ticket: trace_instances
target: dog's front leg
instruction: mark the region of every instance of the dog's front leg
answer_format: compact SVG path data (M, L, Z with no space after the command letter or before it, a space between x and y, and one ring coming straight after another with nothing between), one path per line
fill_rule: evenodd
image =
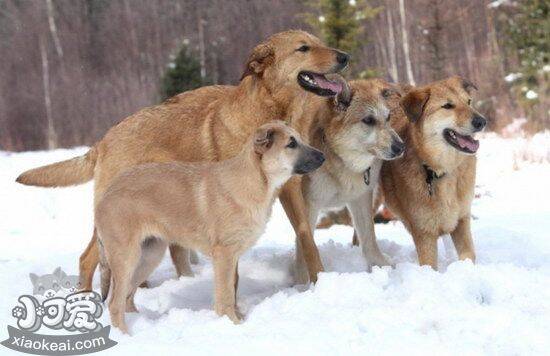
M476 258L474 245L471 233L470 222L470 217L469 215L460 219L457 226L453 232L451 232L451 236L457 252L459 260L463 260L468 259L475 263Z
M217 314L221 316L226 315L235 323L241 323L241 316L236 306L236 289L235 291L238 258L235 254L231 246L215 246L212 255L214 270L214 280L215 286L214 307Z
M434 270L438 270L438 246L437 244L438 240L438 236L431 236L424 233L416 230L412 230L411 232L416 249L418 257L418 261L420 265L427 265L431 266Z
M351 214L354 227L364 256L367 262L369 272L372 268L372 266L385 266L390 265L389 261L380 250L376 240L376 237L374 228L373 211L372 207L373 203L373 191L369 189L366 193L348 204L348 208Z
M318 250L313 237L312 229L309 222L307 206L302 192L301 181L301 177L294 176L283 187L279 196L282 205L293 227L300 245L300 251L303 256L308 272L310 281L316 283L318 273L324 270Z

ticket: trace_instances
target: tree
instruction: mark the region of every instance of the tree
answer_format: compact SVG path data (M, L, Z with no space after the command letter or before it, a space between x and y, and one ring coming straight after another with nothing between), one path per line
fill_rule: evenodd
M161 97L164 100L177 94L209 84L209 80L201 75L201 66L198 60L192 56L189 52L186 44L184 44L174 59L169 65L169 67L164 76L162 81L161 92Z
M439 80L444 78L447 74L445 70L445 65L447 61L445 54L444 24L448 25L451 20L444 15L445 3L444 5L445 0L426 0L425 4L427 9L427 15L425 21L422 22L424 39L426 47L427 56L425 63L431 73L431 80Z
M517 73L510 74L507 79L515 88L519 101L526 111L527 115L532 121L533 128L538 129L549 124L548 114L550 101L550 88L549 84L550 70L550 44L547 37L550 32L550 3L546 0L520 0L512 4L512 12L505 17L506 44L518 56L519 62L517 68Z
M311 8L313 13L304 14L305 21L317 31L327 45L347 52L353 56L361 48L364 43L361 38L364 30L364 25L366 21L375 17L380 11L381 7L374 8L369 5L366 0L309 0L305 3Z

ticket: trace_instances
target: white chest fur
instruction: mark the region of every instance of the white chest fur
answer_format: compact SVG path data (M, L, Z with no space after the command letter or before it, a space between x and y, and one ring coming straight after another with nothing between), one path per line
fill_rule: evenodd
M367 191L375 189L378 183L378 179L381 165L381 161L373 157L370 161L370 164L364 172L355 172L343 166L339 167L329 166L323 167L309 175L305 193L310 207L317 210L331 209L341 207L354 200L364 195Z

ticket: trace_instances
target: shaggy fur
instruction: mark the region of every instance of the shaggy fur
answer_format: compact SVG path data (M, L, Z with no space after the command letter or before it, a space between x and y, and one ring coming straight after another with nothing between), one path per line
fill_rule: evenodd
M242 80L238 86L209 86L180 94L159 105L144 109L127 118L114 127L84 156L25 172L17 180L23 184L53 187L79 184L94 178L94 201L98 201L113 179L123 171L140 164L150 162L193 161L217 161L235 156L251 133L262 124L277 119L283 119L302 134L307 142L309 126L316 116L315 108L325 101L319 94L328 95L307 87L299 81L301 72L305 71L323 74L337 72L346 66L349 56L339 51L326 47L319 39L303 31L286 31L274 35L254 48L246 64ZM312 280L316 280L317 272L323 270L320 258L307 224L298 226L295 222L296 215L294 210L299 210L304 204L299 179L292 179L282 190L280 198L295 228L307 232L300 235ZM80 275L84 289L91 289L93 274L98 262L97 236L94 229L93 237L80 259ZM169 249L179 275L189 275L188 251L175 246Z

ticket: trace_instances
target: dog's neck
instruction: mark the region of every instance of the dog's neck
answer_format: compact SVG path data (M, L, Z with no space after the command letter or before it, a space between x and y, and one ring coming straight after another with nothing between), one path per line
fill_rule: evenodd
M368 177L364 174L368 173L369 169L375 161L375 157L371 156L371 164L363 168L363 170L359 171L352 169L338 153L332 148L330 143L323 128L320 127L315 131L313 140L314 142L314 146L321 150L325 154L326 160L320 169L329 173L339 180L346 179L350 176L355 176ZM365 180L366 185L371 184ZM370 179L370 172L369 174L369 181Z
M270 177L267 175L261 162L261 158L254 150L252 142L248 142L238 154L232 158L221 162L227 167L223 168L239 173L226 178L226 180L232 180L228 186L231 190L238 189L240 190L238 205L244 206L263 206L273 200L274 191L271 187Z
M463 162L465 158L461 155L457 155L455 159L435 157L429 153L425 146L426 144L422 135L417 131L418 129L414 123L409 123L404 138L407 149L405 155L412 158L416 157L417 164L422 167L423 172L425 167L428 167L430 172L433 172L433 177L442 177L447 174L452 175Z
M283 87L275 90L269 86L260 78L250 75L242 79L232 97L228 98L229 104L234 106L233 109L241 112L246 113L239 124L244 128L257 127L264 123L274 120L282 120L293 126L299 122L308 122L303 117L308 113L313 112L312 108L315 103L323 103L324 98L318 96L300 89L295 89L291 87Z

